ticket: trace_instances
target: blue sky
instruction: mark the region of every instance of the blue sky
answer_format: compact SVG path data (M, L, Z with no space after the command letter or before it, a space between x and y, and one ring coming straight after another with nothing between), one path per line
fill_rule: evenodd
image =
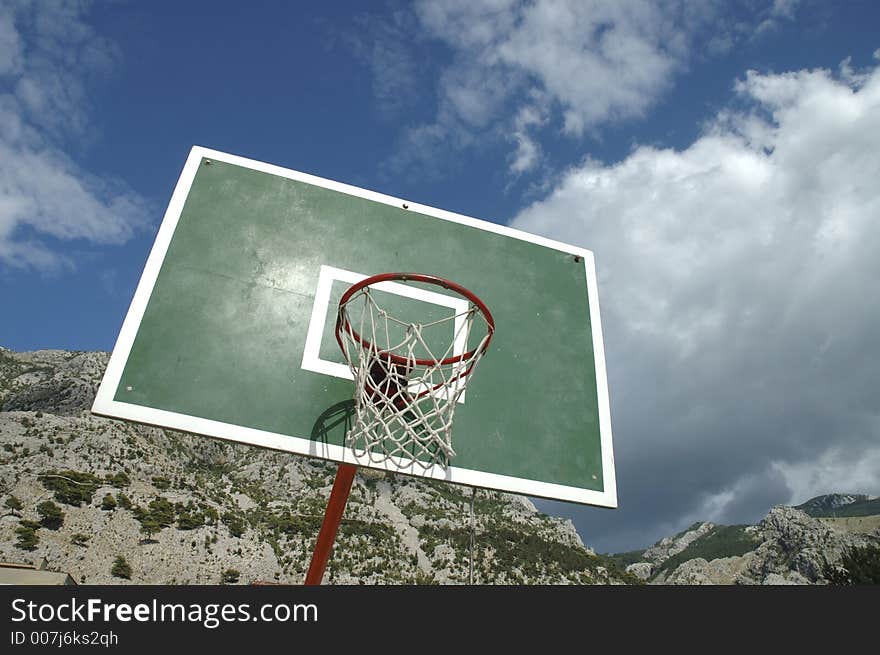
M600 550L634 549L701 519L728 522L756 521L772 503L800 502L825 491L880 493L877 338L880 228L880 8L873 2L762 0L722 3L471 0L304 4L279 2L2 2L0 12L0 345L16 349L111 349L183 161L195 143L576 243L596 252L606 337L621 507L616 512L552 503L540 506L573 519L586 542Z

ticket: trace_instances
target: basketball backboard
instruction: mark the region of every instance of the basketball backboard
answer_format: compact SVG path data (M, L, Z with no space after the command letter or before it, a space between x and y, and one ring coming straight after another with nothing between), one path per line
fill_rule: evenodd
M593 255L590 251L482 221L260 162L194 146L183 169L123 325L92 409L95 413L283 451L510 492L609 507L617 504L608 394ZM492 344L456 407L452 438L456 455L447 466L409 466L406 462L365 460L344 445L353 397L352 375L333 336L338 302L347 287L372 274L399 271L420 272L447 278L475 292L491 309L497 325ZM381 290L392 303L420 303L421 310L441 317L462 310L462 299L439 289L424 291L391 285Z

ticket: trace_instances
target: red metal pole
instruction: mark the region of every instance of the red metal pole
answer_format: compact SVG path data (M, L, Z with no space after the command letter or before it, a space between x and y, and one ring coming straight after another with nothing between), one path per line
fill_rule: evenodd
M357 468L351 464L340 463L337 472L328 502L321 528L317 539L309 569L305 581L305 585L320 585L347 501Z

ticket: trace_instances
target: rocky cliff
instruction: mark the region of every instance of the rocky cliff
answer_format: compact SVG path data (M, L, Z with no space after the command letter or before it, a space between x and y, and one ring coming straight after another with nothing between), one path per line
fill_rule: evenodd
M628 571L651 584L674 584L695 585L712 584L761 585L784 584L828 584L829 576L844 569L844 555L860 549L868 549L868 553L877 553L872 548L880 547L880 515L859 515L849 518L831 518L813 517L802 509L780 505L773 508L759 524L748 526L720 526L709 523L699 523L680 534L662 540L639 555L629 554L631 559L641 560L628 565ZM819 512L833 505L839 512L845 503L870 502L871 496L849 495L850 500L844 503L839 493L835 498L812 499L812 506ZM880 571L880 560L876 564Z

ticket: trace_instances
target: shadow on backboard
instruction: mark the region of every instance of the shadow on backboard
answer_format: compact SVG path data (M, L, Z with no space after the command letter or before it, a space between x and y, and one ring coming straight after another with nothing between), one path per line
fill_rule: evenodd
M328 458L327 445L344 445L346 435L351 428L355 411L355 399L348 399L332 405L323 411L316 420L312 428L310 437L311 441L310 455Z

